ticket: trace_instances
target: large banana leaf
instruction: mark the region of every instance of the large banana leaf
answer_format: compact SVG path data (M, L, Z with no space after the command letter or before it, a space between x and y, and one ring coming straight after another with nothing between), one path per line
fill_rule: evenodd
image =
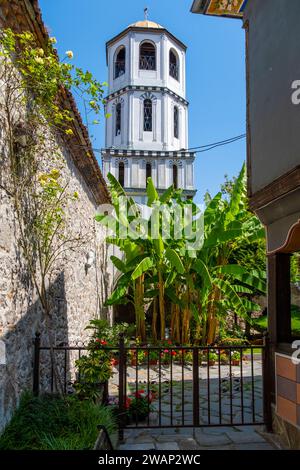
M173 195L174 191L174 187L172 186L170 186L160 197L159 199L162 204L169 202Z
M243 197L245 197L245 184L246 168L244 163L239 175L235 182L231 195L228 209L226 212L226 223L235 219L236 215L240 212L240 205Z
M198 273L203 280L205 284L206 285L210 287L212 286L212 281L207 265L200 259L194 260L192 268Z
M240 229L224 230L225 231L216 230L214 234L213 232L210 237L205 239L203 247L204 249L209 248L216 247L223 244L227 243L231 241L234 241L243 234L242 227L238 228Z
M184 266L179 256L174 249L168 248L167 248L165 252L166 259L170 262L172 268L174 268L178 273L182 274L186 271L185 270Z
M110 258L115 267L121 272L126 274L127 270L125 263L120 259L113 255Z
M247 285L263 293L267 292L266 291L266 283L264 279L261 279L261 276L264 274L257 271L251 271L251 273L248 272L247 268L239 265L227 265L223 266L219 266L213 269L215 273L217 273L231 276L236 280L238 280Z
M126 298L127 292L128 287L123 285L119 285L114 291L105 303L108 306L115 305L124 304L128 303L128 299Z
M153 266L153 262L151 258L147 257L146 257L139 263L133 272L131 276L132 280L134 280L140 277L143 273L147 271Z
M120 195L126 196L126 194L123 188L117 179L110 173L108 173L107 176L108 179L112 190L115 191L118 196L122 196Z
M173 270L168 273L167 278L165 282L165 287L167 288L173 285L174 282L178 274L175 270Z
M220 290L224 299L225 297L230 304L231 308L231 309L237 313L237 314L243 318L247 317L247 312L240 297L239 296L232 287L232 285L227 280L218 278L213 279L214 286L215 284Z
M153 182L152 178L151 177L147 179L147 188L146 190L148 199L147 204L150 208L154 202L159 200L159 197Z
M253 289L251 289L241 285L234 285L232 286L235 291L235 292L240 293L249 294L253 294Z

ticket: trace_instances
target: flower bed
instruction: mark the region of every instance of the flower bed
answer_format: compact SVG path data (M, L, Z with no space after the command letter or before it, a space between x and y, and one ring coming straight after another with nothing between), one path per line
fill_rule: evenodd
M142 421L148 417L149 413L154 409L151 405L156 395L151 391L149 391L149 396L146 391L142 389L140 389L131 395L130 393L126 399L125 408L126 406L127 415L130 421Z

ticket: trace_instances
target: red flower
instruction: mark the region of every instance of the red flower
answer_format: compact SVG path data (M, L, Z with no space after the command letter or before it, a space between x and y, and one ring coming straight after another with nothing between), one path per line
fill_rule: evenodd
M131 403L132 400L128 397L127 396L125 404L125 408L128 409L130 407Z
M176 356L177 354L177 352L173 350L172 353L171 351L172 356Z
M100 340L100 344L104 346L107 345L107 341L103 340Z
M168 340L168 344L171 345L172 343L172 341L170 340Z

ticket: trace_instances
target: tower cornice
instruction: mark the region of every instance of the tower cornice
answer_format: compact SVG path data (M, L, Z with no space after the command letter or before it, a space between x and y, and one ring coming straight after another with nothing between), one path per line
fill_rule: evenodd
M194 159L196 154L195 152L191 152L187 150L177 151L162 151L142 150L138 150L110 148L101 149L102 156L117 157L124 157L149 158L154 159L152 158L181 159L186 159L190 158Z
M134 91L155 92L159 92L166 93L175 98L180 102L187 106L189 105L189 102L185 99L176 93L171 90L167 87L154 86L136 85L128 85L126 86L121 88L105 97L105 101L110 101L129 91Z

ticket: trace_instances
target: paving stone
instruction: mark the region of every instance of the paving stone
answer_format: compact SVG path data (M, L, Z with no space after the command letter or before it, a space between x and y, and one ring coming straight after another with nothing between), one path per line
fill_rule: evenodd
M176 442L180 440L182 440L182 435L176 434L164 434L166 435L162 434L164 435L159 436L156 438L156 442L162 443L163 442Z
M233 428L229 426L224 426L220 427L210 427L198 428L194 428L195 435L197 433L207 435L222 435L227 432L229 432L233 430Z
M193 437L193 429L195 428L188 427L184 428L184 427L182 428L178 428L179 432L180 435Z
M201 447L211 447L213 448L217 446L230 445L231 443L230 439L225 435L227 434L215 435L209 435L199 434L195 433L195 437L198 443Z
M260 443L264 443L266 442L262 436L255 432L245 431L236 432L232 431L233 432L227 432L226 434L231 441L235 444L245 444Z
M159 450L169 450L171 451L176 450L180 450L178 444L175 442L166 442L164 443L157 443L156 445L156 449Z
M274 448L269 444L267 443L249 443L247 444L236 444L232 446L232 449L235 450L258 450L256 451L263 450L267 450L271 451L274 450L278 450Z
M163 428L161 429L160 430L160 435L171 435L171 436L175 435L175 436L179 434L180 433L180 429L178 428Z
M150 443L131 444L128 444L127 443L120 445L118 448L118 450L128 450L132 451L137 450L150 450L155 449L155 445Z
M181 450L198 450L199 448L199 446L197 442L192 438L187 438L185 439L181 439L178 444L179 444L180 451Z
M247 432L252 433L263 432L264 428L264 426L262 425L244 425L246 426L241 426L232 428L228 427L225 432L230 431L228 432L235 430L239 432Z
M136 444L142 443L146 443L146 444L150 443L154 443L154 438L149 435L150 436L146 435L148 436L139 436L135 438L130 438L126 440L126 444L133 444L138 443Z
M224 446L218 446L211 448L206 447L202 446L200 446L199 445L198 450L208 450L227 451L235 449L233 445L226 445Z

